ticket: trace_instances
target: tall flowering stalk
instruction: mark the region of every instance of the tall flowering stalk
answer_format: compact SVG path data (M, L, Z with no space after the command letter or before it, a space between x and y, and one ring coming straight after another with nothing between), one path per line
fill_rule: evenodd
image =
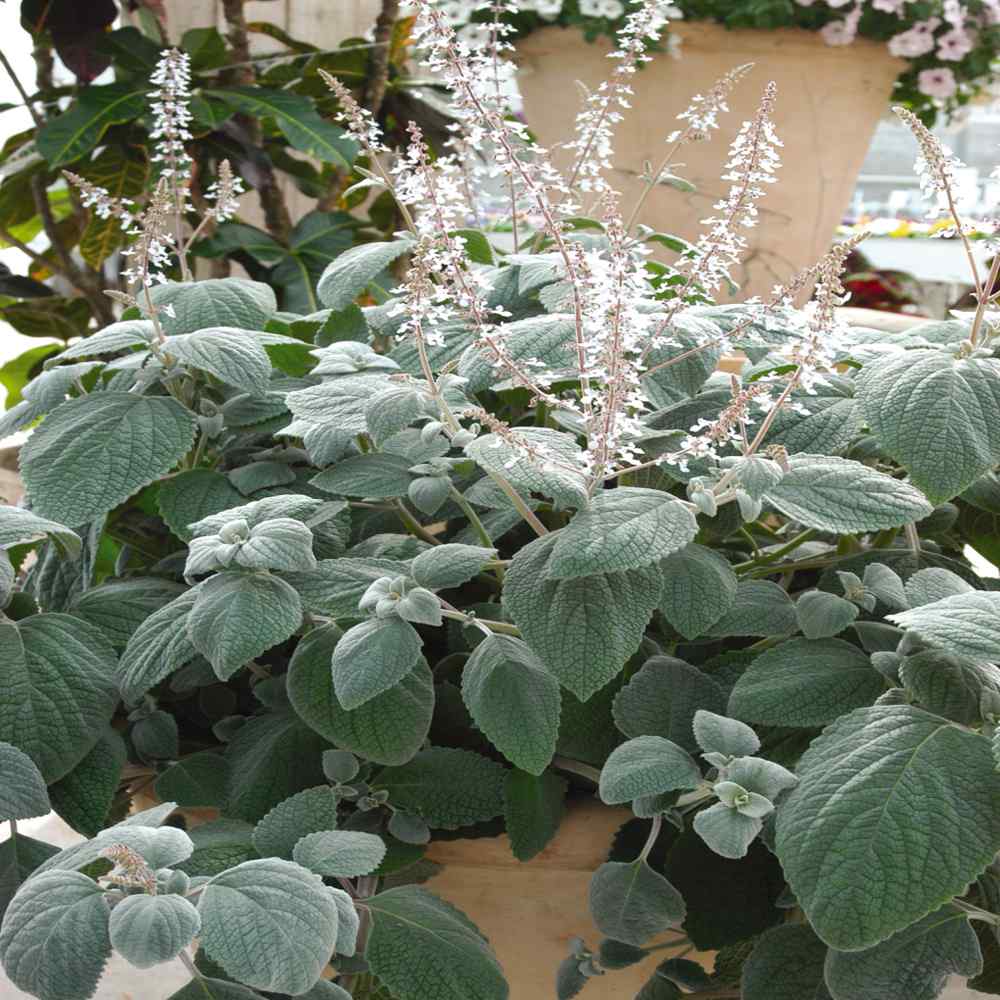
M186 247L183 234L183 217L193 209L190 198L191 171L193 163L184 144L192 138L189 128L192 118L190 110L190 57L178 49L174 48L163 52L150 81L159 88L148 95L152 98L151 107L154 123L150 135L156 142L151 160L160 165L160 176L167 180L173 206L175 244L184 281L192 279L186 257Z
M618 34L616 47L608 56L617 63L611 77L586 97L584 105L576 120L576 136L567 146L576 154L568 183L571 189L578 187L582 192L605 193L611 189L605 175L612 167L614 128L624 117L623 112L630 108L633 91L631 80L642 65L652 60L646 47L658 41L670 6L667 0L638 3L629 13L624 26Z

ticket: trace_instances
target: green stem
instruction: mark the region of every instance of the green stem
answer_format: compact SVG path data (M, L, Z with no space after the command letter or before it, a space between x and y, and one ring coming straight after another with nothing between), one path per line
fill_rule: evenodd
M732 566L733 570L737 572L755 569L761 566L769 565L796 549L817 535L817 530L811 528L805 530L793 538L786 544L771 552L765 553L751 560Z
M520 631L516 626L510 623L486 619L482 619L477 616L466 614L442 601L442 615L447 618L467 624L478 628L486 634L496 633L520 638Z
M1000 926L1000 916L992 913L964 900L958 899L954 899L953 904L968 914L970 919L988 923L994 926Z
M458 489L451 485L450 494L466 516L485 547L493 549L494 545L493 541L478 515L466 498Z
M561 770L569 772L592 781L595 785L599 784L600 778L600 770L584 763L557 754L553 757L551 766Z
M438 539L419 523L413 515L406 507L403 501L400 499L396 501L396 508L398 516L406 528L417 537L433 545L441 545L440 539Z
M650 832L637 860L645 863L657 840L661 831L663 822L662 816L657 815L653 817L652 824Z

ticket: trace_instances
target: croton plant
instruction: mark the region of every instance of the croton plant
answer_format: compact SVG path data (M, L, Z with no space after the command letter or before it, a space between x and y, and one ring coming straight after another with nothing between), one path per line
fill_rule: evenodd
M416 126L404 155L390 156L375 124L335 79L344 125L373 165L364 182L397 198L405 232L343 252L326 268L315 291L324 308L302 315L279 310L270 287L244 278L186 280L188 241L175 223L186 202L179 120L183 55L167 51L159 71L161 179L142 205L126 205L84 181L83 197L130 230L129 291L115 295L121 318L52 357L2 425L31 430L20 456L27 503L0 508L0 740L0 816L13 830L0 847L0 959L15 986L43 1000L90 998L112 950L140 969L181 960L193 978L172 1000L278 997L504 1000L505 972L474 920L434 893L430 840L507 834L514 857L528 861L558 837L565 810L587 796L632 812L589 885L595 939L581 940L532 996L575 997L596 977L650 959L641 1000L742 997L746 1000L931 1000L954 972L1000 994L1000 777L998 773L1000 594L965 553L998 560L1000 378L988 292L972 313L895 336L841 326L843 244L761 303L712 305L778 163L771 86L734 141L726 175L732 185L700 240L690 246L634 224L608 186L601 165L658 16L657 3L637 4L621 34L611 82L588 99L578 121L576 169L563 178L504 107L491 52L466 52L433 3L421 2L416 31L432 68L450 87L463 150L490 149L485 165L456 154L432 155ZM670 140L674 152L709 135L744 67L692 102ZM926 187L946 197L956 162L904 111L919 141ZM54 810L86 839L62 851L25 835L16 822ZM503 233L478 227L474 191L510 196ZM224 163L208 209L215 223L237 212L235 180ZM398 279L388 303L365 305L366 289ZM740 375L718 371L721 356L742 351ZM499 54L508 0L493 6ZM804 311L790 303L809 284L816 294ZM671 264L650 259L649 245L674 250ZM717 951L711 971L684 955Z

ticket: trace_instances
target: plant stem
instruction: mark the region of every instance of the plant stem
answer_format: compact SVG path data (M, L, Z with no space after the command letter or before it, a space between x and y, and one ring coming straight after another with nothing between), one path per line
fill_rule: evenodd
M904 530L907 541L913 555L919 559L921 549L919 535L915 523L912 522L905 525Z
M186 950L182 949L178 954L179 959L189 972L195 979L200 979L204 978L202 973L198 969Z
M33 120L36 128L40 129L46 124L32 102L3 51L0 49L0 62L21 97Z
M968 914L970 919L977 920L991 924L994 926L1000 926L1000 916L992 913L964 900L958 899L954 899L953 904Z
M600 771L599 769L575 760L557 754L552 758L551 766L577 775L592 781L595 785L599 784L600 778Z
M478 515L462 493L452 485L449 492L452 497L466 516L485 547L494 548L493 541Z
M397 513L406 528L417 537L433 545L441 545L441 541L420 524L401 499L396 501L396 507Z
M482 619L477 616L469 615L442 601L443 608L441 613L444 617L478 627L487 634L494 633L520 637L520 631L516 626L510 623L486 619Z
M762 554L749 561L733 565L732 569L736 572L749 570L772 563L796 549L803 544L816 536L818 530L809 528L801 532L784 545L774 551Z
M663 821L662 816L658 815L653 817L651 829L646 841L637 859L642 862L646 862L658 838L662 828Z
M991 297L992 290L1000 273L1000 253L994 257L986 284L981 291L978 299L977 308L972 325L969 339L974 348L978 341L978 335L985 313L986 307Z

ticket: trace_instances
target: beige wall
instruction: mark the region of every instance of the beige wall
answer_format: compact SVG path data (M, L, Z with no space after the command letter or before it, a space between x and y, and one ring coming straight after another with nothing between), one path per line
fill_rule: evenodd
M247 20L266 20L278 25L294 37L321 47L333 47L346 37L362 34L371 27L380 5L378 0L250 0L245 6ZM187 28L222 25L222 0L166 0L170 33L176 41ZM276 45L265 36L257 36L257 49L266 52Z

